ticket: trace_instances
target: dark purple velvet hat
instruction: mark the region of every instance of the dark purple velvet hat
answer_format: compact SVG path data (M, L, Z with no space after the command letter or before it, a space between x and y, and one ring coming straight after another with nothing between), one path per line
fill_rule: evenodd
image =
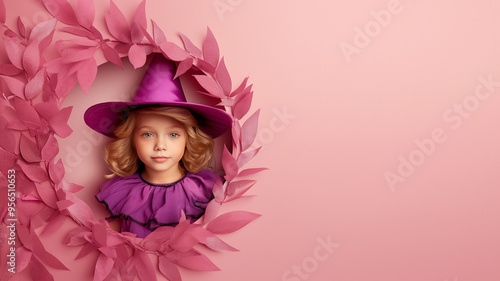
M96 131L110 137L114 137L113 130L118 124L126 118L131 110L137 109L148 106L171 106L184 108L190 111L198 122L198 127L204 132L214 138L218 137L231 128L232 122L231 116L224 111L210 106L187 102L181 86L179 79L173 79L175 74L175 67L174 63L168 60L161 55L157 54L154 57L140 85L132 102L107 102L94 105L87 109L84 115L84 119L87 125Z

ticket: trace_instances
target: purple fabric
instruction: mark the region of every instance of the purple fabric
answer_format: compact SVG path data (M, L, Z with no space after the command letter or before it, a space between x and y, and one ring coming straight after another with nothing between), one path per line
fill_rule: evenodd
M135 233L139 237L144 238L155 229L164 225L173 225L177 224L181 216L181 210L183 210L189 219L193 222L203 215L206 207L212 196L212 190L218 177L217 174L209 170L203 170L198 173L194 174L187 172L185 176L176 182L162 185L154 184L150 183L145 180L137 173L125 178L117 176L112 178L101 186L99 194L95 195L98 201L105 204L112 217L123 217L123 222L121 231Z

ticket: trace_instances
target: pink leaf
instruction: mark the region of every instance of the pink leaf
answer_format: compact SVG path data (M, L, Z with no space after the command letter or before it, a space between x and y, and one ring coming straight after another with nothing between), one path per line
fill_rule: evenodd
M58 142L57 141L53 135L54 134L50 134L48 139L41 151L41 155L42 159L46 161L50 161L58 154L59 150Z
M204 228L200 227L197 227L192 229L193 230L189 233L192 235L200 241L200 243L204 244L209 248L213 250L221 252L224 251L238 251L237 249L231 246L226 243L209 231Z
M246 120L241 129L241 141L242 151L244 151L250 147L254 141L257 133L258 125L258 119L260 111L260 109L259 109Z
M95 35L91 32L85 29L84 29L77 27L67 26L69 27L62 27L59 29L60 31L75 35L88 38L90 39L94 39L95 37Z
M104 42L101 46L103 53L106 59L116 65L123 69L124 69L124 67L121 60L119 55L117 51L105 43Z
M49 124L54 131L58 136L63 138L68 136L72 133L72 129L67 125L67 122L71 113L72 107L66 107L56 114L49 120Z
M122 42L127 43L131 43L130 35L130 31L126 20L123 14L112 0L110 2L110 10L106 13L105 18L106 24L110 33L116 38Z
M61 55L63 56L62 58L62 62L64 63L68 63L77 62L81 61L94 59L94 55L97 49L94 45L90 47L78 47L66 48L62 51Z
M0 0L0 23L4 24L6 21L6 7L3 0Z
M25 84L21 81L15 78L7 76L1 75L0 76L3 80L4 80L7 85L7 86L12 93L13 94L20 98L24 99L25 98L24 93Z
M0 139L0 147L4 148L6 151L10 152L14 152L15 150L16 144L17 142L15 138L13 133L5 133ZM2 116L0 116L0 130L3 132L7 132L6 128L8 124L8 121Z
M54 281L54 279L52 275L42 263L41 264L37 257L33 257L30 262L31 275L33 279L31 280L48 281Z
M198 253L195 255L187 256L178 260L176 260L176 264L193 270L200 271L220 271L220 269L204 255L200 253Z
M62 262L53 255L46 250L39 238L37 234L33 231L30 236L33 243L33 253L44 261L44 263L53 268L63 270L69 270Z
M192 55L196 58L201 58L202 54L201 50L196 46L192 43L192 42L188 37L181 33L178 35L180 36L186 50Z
M219 200L221 201L214 200L210 201L206 208L205 213L203 217L203 222L204 224L208 223L214 219L218 214L221 206L221 203L223 199Z
M239 122L235 120L233 121L232 132L231 130L232 135L233 143L238 144L240 144L241 140L240 141L241 133L241 126Z
M226 95L227 97L231 93L232 85L231 78L225 64L224 59L225 58L222 58L216 70L215 76L218 82Z
M200 85L207 91L211 94L216 97L223 98L225 97L223 92L222 90L213 78L203 75L193 75Z
M182 61L188 58L189 54L184 50L172 42L164 42L159 45L161 49L168 58L174 61Z
M155 23L157 22L152 21L153 29L153 33L154 41L156 44L158 46L168 41L164 33L160 27Z
M189 57L184 60L181 61L177 67L176 73L174 79L182 75L188 71L192 67L193 63L193 59L190 57Z
M41 155L40 150L37 144L29 139L23 134L21 134L20 143L20 151L23 158L26 162L40 162L41 160Z
M65 171L64 167L60 158L59 161L55 164L49 163L49 174L52 181L56 184L60 183L64 177Z
M213 188L213 194L215 198L215 201L220 202L224 199L225 193L225 187L220 177L219 177L216 182Z
M252 187L258 181L254 180L242 180L238 181L234 181L230 183L227 189L227 195L231 196L235 194L238 189L246 189Z
M249 77L246 77L242 82L238 88L233 91L230 96L232 96L230 97L236 96L243 92L243 91L246 87L247 82Z
M43 67L42 69L38 71L34 77L29 81L28 82L25 87L25 95L27 99L32 99L39 95L42 92L45 81L45 70Z
M147 254L141 251L136 251L134 257L135 262L138 275L141 280L146 281L146 280L151 281L157 280L156 276L155 269L152 264L152 263Z
M18 161L18 163L25 175L31 180L38 183L46 181L49 179L47 174L45 170L41 168L39 164L28 164L21 161Z
M2 170L3 171L13 168L16 162L16 158L14 153L6 151L2 149L0 149L0 159L2 159L0 162L0 167Z
M26 34L26 29L25 25L22 20L21 17L18 17L17 24L19 32L19 33L21 36L26 38L27 37Z
M238 165L239 167L243 167L246 164L252 159L253 159L260 150L263 147L261 146L251 151L243 153L239 156L238 161Z
M16 269L18 272L22 272L28 265L29 264L32 257L32 252L24 247L22 246L21 246L16 249Z
M101 253L96 262L95 267L94 276L93 280L95 281L99 281L104 280L110 273L114 265L114 260L109 257Z
M56 0L58 1L50 0L42 0L46 8L49 12L51 14L60 21L65 24L73 26L78 26L78 21L76 17L75 13L72 7L67 0Z
M1 64L0 67L0 75L13 76L20 74L23 71L19 69L12 64Z
M98 245L107 245L107 228L104 224L98 223L97 223L92 226L92 230L94 238L94 239Z
M136 43L140 43L142 39L144 36L143 29L147 29L147 22L145 6L145 0L143 0L139 5L137 8L136 12L134 14L131 27L131 36L132 42Z
M268 168L250 168L242 171L236 176L241 177L243 177L252 175L258 173L262 171L268 170Z
M44 203L51 208L56 209L57 209L57 204L55 203L59 200L58 199L53 187L52 186L49 181L44 181L46 182L39 183L35 183L35 186L38 194Z
M59 108L58 108L56 103L48 102L40 102L42 103L37 103L33 105L33 106L37 112L38 112L41 117L47 120L50 120L53 116L59 112Z
M181 281L182 279L179 271L176 265L171 262L168 258L164 256L160 256L159 259L159 265L158 263L159 271L170 281Z
M203 71L210 74L214 74L215 72L215 67L214 67L209 63L201 59L198 59L197 62L197 66Z
M58 230L66 219L67 217L63 215L61 215L58 211L54 211L53 214L46 225L42 232L42 235L49 235L53 234L56 230Z
M232 181L236 175L238 171L238 167L237 162L228 150L226 146L224 146L224 148L222 156L222 163L224 170L226 174L225 177L228 182Z
M213 233L220 234L224 234L231 233L240 229L252 221L261 216L261 215L253 213L246 211L231 211L233 212L226 213L219 216L213 220L207 225L207 229Z
M94 20L95 14L95 8L93 0L78 0L77 3L77 11L78 11L77 15L78 21L81 25L87 29L89 29L92 25Z
M95 251L96 247L94 245L87 243L86 239L85 241L84 239L85 243L79 253L75 258L75 260L81 259L82 258L86 256L90 253L94 251Z
M203 54L204 60L208 62L209 64L215 68L217 67L219 60L219 48L216 40L213 34L209 28L207 28L207 32L205 40L203 44Z
M16 111L20 120L23 121L24 124L30 128L34 129L38 129L40 126L40 121L39 116L35 109L27 102L18 98L16 98L14 103L13 104L14 108Z
M253 95L253 92L250 92L247 94L237 96L233 112L234 112L234 116L236 119L240 119L247 114L251 106L252 99Z
M24 69L23 67L22 60L25 49L25 45L20 42L18 38L5 38L4 40L5 50L9 59L13 65L19 69Z
M135 69L142 67L145 64L146 60L146 55L145 51L143 47L135 44L133 44L129 50L128 54L130 62L131 62Z
M23 66L27 73L28 73L29 77L33 77L38 71L40 67L41 56L39 48L39 43L35 40L30 43L26 48L23 57Z
M92 57L88 59L80 62L79 65L79 69L77 72L77 78L80 85L86 94L87 94L92 84L96 77L97 73L97 64L96 59Z
M46 38L54 31L57 21L58 20L54 18L43 22L38 23L31 31L29 40L30 42L37 41L38 45L41 42Z

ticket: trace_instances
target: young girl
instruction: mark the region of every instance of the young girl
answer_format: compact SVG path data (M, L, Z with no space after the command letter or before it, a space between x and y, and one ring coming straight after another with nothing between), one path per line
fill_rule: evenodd
M153 59L132 102L111 102L94 105L87 110L84 117L87 124L98 132L114 138L106 147L105 160L112 173L110 180L101 186L96 199L105 205L113 218L122 219L121 231L134 233L143 238L158 227L165 225L175 225L180 220L182 210L192 222L202 216L208 203L212 197L212 189L219 175L206 168L211 159L213 147L213 139L221 135L231 127L232 119L226 112L209 106L187 102L178 79L174 80L175 65L158 54Z

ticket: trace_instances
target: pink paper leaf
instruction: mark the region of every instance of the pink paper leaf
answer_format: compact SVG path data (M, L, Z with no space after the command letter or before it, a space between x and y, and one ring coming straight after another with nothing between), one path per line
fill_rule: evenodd
M242 153L239 157L238 160L238 165L239 167L243 167L245 165L252 159L255 157L262 147L262 146L259 147L251 151Z
M90 253L94 251L95 251L96 247L94 245L87 243L85 243L79 253L75 258L75 260L77 260L82 258L86 256Z
M135 69L142 67L145 64L146 60L146 55L145 51L143 47L136 44L133 44L130 48L128 54L129 59Z
M226 174L225 177L228 182L231 182L235 177L238 171L238 167L237 162L231 154L225 145L224 146L222 157L222 163L224 170Z
M88 59L80 62L79 65L79 69L77 72L77 78L80 85L86 94L87 94L92 84L96 77L97 73L97 64L96 59L92 57Z
M118 53L115 49L109 46L108 44L104 43L101 46L101 48L106 59L116 65L123 69L124 69L122 62Z
M231 93L232 85L231 78L225 64L224 58L222 58L216 70L215 76L218 82L226 95L227 97Z
M246 87L247 82L249 78L250 77L246 77L238 87L238 88L233 91L230 96L232 96L230 97L236 96L243 92L243 91Z
M35 183L35 186L38 194L44 203L51 208L56 209L57 209L57 205L56 203L58 200L56 193L53 188L49 181L44 181L46 182L39 183Z
M237 251L239 250L235 248L226 243L218 237L216 236L212 236L214 237L208 237L206 242L205 245L211 249L217 251L221 252L224 251Z
M57 211L54 211L53 214L46 225L42 232L42 235L50 235L54 233L55 231L59 229L67 217L62 215Z
M201 59L198 59L197 62L197 66L203 71L209 74L214 74L216 68L214 67L209 63Z
M253 213L246 211L231 211L233 212L226 213L219 216L213 220L207 225L207 229L213 233L220 234L224 234L231 233L240 229L246 225L260 216L261 215Z
M215 68L217 68L217 67L219 60L219 48L216 40L215 37L211 31L207 26L207 32L205 40L203 44L203 54L204 60L208 62L209 64Z
M41 151L41 156L43 160L48 161L52 161L59 151L59 148L58 143L53 134L50 134L48 139Z
M188 251L198 244L198 240L196 239L192 236L186 233L184 233L184 234L174 241L171 242L170 245L171 248L179 251L184 252Z
M193 75L194 77L203 88L207 91L214 96L219 98L223 98L225 97L223 91L214 79L208 76L202 75Z
M91 46L93 47L72 47L66 48L61 52L62 58L62 62L66 64L76 62L94 59L94 56L97 49L95 46ZM75 66L78 70L81 67L78 65Z
M33 253L44 261L44 263L51 267L55 269L65 270L69 270L62 262L53 255L46 250L39 238L37 234L33 231L32 233L31 231L31 239L33 243Z
M226 106L230 107L234 106L235 100L233 99L222 99L222 101L216 105L221 106Z
M22 17L18 17L17 21L17 25L19 32L20 35L25 38L27 37L26 34L26 27L21 18Z
M41 154L38 145L23 134L21 134L20 143L20 151L23 158L26 162L40 162L41 160Z
M213 200L209 202L209 203L206 208L205 213L203 217L203 222L204 224L208 223L212 220L218 215L221 205L221 203L223 199L222 199L219 201Z
M100 281L105 280L105 279L110 273L114 265L114 260L109 257L101 253L96 262L95 267L94 276L93 280L96 281Z
M189 54L184 50L172 42L164 42L159 45L160 48L166 56L170 59L174 61L182 61L188 58Z
M12 64L1 64L0 67L0 75L13 76L20 74L23 71L19 69Z
M39 48L39 43L35 40L30 43L26 48L23 57L23 67L26 71L28 73L29 77L33 77L38 71L40 67L41 56Z
M95 8L93 0L78 0L77 3L77 9L78 13L76 14L78 21L81 25L87 29L91 28L92 25L94 21L95 15Z
M125 17L113 1L111 0L110 3L110 9L105 16L105 20L107 27L109 31L114 37L122 42L127 43L131 43L130 35L130 31Z
M250 188L258 181L254 180L241 180L239 181L234 181L230 183L227 189L227 195L231 196L235 194L237 190L241 189L245 189Z
M160 272L170 281L181 281L182 279L179 270L176 265L171 262L168 258L164 256L160 256L159 259L158 267Z
M253 95L252 91L247 94L237 96L233 112L234 112L234 116L236 119L240 119L247 114L250 108L252 100Z
M241 130L241 126L239 122L240 121L235 120L233 121L232 132L231 130L233 142L234 143L239 145L240 144Z
M134 257L135 262L137 271L139 278L143 281L147 281L151 280L152 281L157 280L154 265L153 267L152 263L147 254L141 251L136 251Z
M39 164L28 164L21 161L17 161L22 170L29 179L33 181L38 183L43 182L49 179L47 173L44 169L41 168Z
M99 223L95 223L97 224L92 225L92 229L93 235L95 242L99 245L107 245L107 230L105 225Z
M184 60L181 61L177 67L176 73L174 77L174 79L182 75L188 71L192 67L193 63L193 59L190 57L189 57Z
M241 177L243 177L252 175L258 173L262 171L268 170L268 168L250 168L242 171L236 176Z
M0 167L2 170L3 171L13 168L16 162L16 157L14 153L6 151L2 149L0 149L0 159L1 159L0 163Z
M8 134L3 134L3 135L0 139L0 147L1 147L7 151L13 153L15 150L16 145L16 141L13 133L6 133ZM8 123L6 119L2 116L0 114L0 130L2 130L2 132L5 132Z
M29 81L28 82L25 87L25 95L27 99L32 99L39 95L42 92L45 81L45 69L43 68L37 72L33 78Z
M18 97L22 98L23 99L25 98L24 93L25 84L21 81L15 78L7 76L1 75L0 76L4 81L11 92Z
M30 264L32 280L47 281L54 281L54 279L52 275L42 263L36 257L32 257Z
M38 129L40 125L40 121L39 116L35 109L27 102L18 98L17 98L13 100L16 101L12 104L17 113L19 118L24 124L30 128L34 129Z
M180 36L186 50L187 51L196 58L201 58L202 54L201 50L196 46L192 43L192 42L188 37L181 33L178 35Z
M75 13L72 7L67 0L56 0L58 1L50 0L42 0L46 8L49 12L52 15L60 21L65 24L73 26L78 26L78 21L76 17Z
M32 257L33 256L31 251L22 246L16 248L16 269L18 272L22 272L29 264Z
M61 158L59 161L55 164L49 163L49 174L52 181L56 184L60 183L64 177L65 171Z
M91 32L85 29L83 29L79 27L68 26L66 27L62 27L57 30L59 30L66 33L72 34L77 36L84 37L91 39L95 39L95 35Z
M25 45L20 42L18 38L4 38L3 42L5 46L5 50L9 59L13 65L19 69L24 69L23 67L22 60L25 49Z
M241 131L241 141L242 151L244 151L250 147L254 141L257 134L258 124L258 119L260 111L260 109L258 109L253 115L248 118L242 126Z
M204 255L200 253L195 254L197 255L192 255L176 260L176 262L175 263L179 265L193 270L200 271L220 271L220 269Z
M136 11L134 14L131 27L131 36L132 42L136 43L140 43L144 36L143 30L147 29L147 22L145 5L146 1L144 0L139 4Z
M50 102L41 102L33 105L33 106L37 112L38 112L41 117L47 120L51 119L53 116L59 112L59 107L58 109L57 104Z
M58 136L63 138L69 136L73 130L68 126L67 122L71 113L72 109L71 105L70 107L63 108L61 111L56 114L49 120L49 124L54 131Z
M4 24L6 21L6 7L3 0L0 0L0 23Z
M167 42L167 39L164 33L160 27L152 20L153 29L153 33L154 41L155 42L157 46L159 46L164 43Z
M29 40L30 42L37 41L37 45L41 42L46 38L54 31L57 21L58 20L54 18L43 22L38 23L31 31Z

